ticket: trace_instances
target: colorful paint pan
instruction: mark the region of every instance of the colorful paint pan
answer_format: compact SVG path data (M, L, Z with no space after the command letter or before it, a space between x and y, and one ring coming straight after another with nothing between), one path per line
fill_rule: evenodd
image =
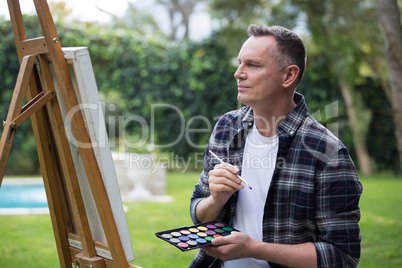
M190 231L188 230L181 230L180 233L184 235L186 235L190 234Z
M212 236L210 235L214 235L217 233L215 231L211 230L207 230L206 229L205 234Z
M188 236L189 238L194 240L198 238L199 238L199 236L195 234L189 234Z
M169 239L170 242L175 243L179 243L180 241L180 240L176 238L173 238Z
M207 236L207 234L202 232L200 232L196 234L198 235L198 236L202 238Z
M202 238L198 238L197 240L196 238L196 242L202 244L208 243L207 242L207 240Z
M206 246L211 245L211 241L216 237L226 236L231 234L231 232L238 232L237 230L223 223L219 222L207 222L188 227L186 226L160 232L155 233L156 236L161 239L180 249L182 251L186 251Z
M179 232L171 232L170 234L174 237L180 237L181 235L181 233Z
M170 234L162 234L162 237L166 239L168 239L172 238L172 235Z
M189 237L187 236L181 236L180 235L179 240L185 242L189 240Z
M197 242L193 240L190 240L186 243L190 246L196 246L198 243Z
M182 243L178 243L178 246L182 248L188 248L189 245L186 243L180 242Z
M208 236L204 238L206 239L204 240L211 241L215 238L214 237Z

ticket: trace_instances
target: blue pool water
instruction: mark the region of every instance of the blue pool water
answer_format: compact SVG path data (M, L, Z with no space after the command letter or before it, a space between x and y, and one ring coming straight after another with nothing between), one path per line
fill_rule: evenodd
M0 190L0 208L46 208L48 207L44 185L42 184L2 184Z

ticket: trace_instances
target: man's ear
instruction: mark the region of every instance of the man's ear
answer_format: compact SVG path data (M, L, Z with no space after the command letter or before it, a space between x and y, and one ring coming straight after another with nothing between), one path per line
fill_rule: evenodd
M295 65L290 65L285 69L283 79L283 87L288 88L296 82L294 81L296 81L300 71L299 67Z

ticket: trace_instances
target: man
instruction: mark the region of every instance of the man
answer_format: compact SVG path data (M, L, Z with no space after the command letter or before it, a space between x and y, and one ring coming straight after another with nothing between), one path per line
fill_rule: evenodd
M324 127L309 115L303 96L294 91L305 73L306 53L302 40L295 34L287 29L277 26L261 26L251 25L248 30L250 36L241 48L238 57L239 66L234 75L238 83L238 100L247 106L223 115L218 121L211 136L204 160L204 169L192 195L190 209L193 222L224 221L242 232L212 239L212 246L206 247L197 254L190 267L243 267L355 267L359 264L361 235L358 223L360 219L359 200L362 190L354 165L344 145ZM251 185L252 189L246 188L237 175L239 175ZM223 160L223 165L211 155L210 151Z

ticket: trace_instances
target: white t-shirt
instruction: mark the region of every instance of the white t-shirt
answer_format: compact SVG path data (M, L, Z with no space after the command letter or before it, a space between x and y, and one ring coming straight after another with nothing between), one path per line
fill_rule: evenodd
M275 167L278 148L278 136L269 137L265 137L260 134L254 124L252 131L247 135L242 164L242 177L252 186L252 190L245 186L239 193L236 210L233 220L233 226L240 231L246 233L252 238L262 241L262 226L265 203ZM245 258L236 260L228 261L222 263L224 268L266 268L270 267L267 261L259 260L252 258Z

